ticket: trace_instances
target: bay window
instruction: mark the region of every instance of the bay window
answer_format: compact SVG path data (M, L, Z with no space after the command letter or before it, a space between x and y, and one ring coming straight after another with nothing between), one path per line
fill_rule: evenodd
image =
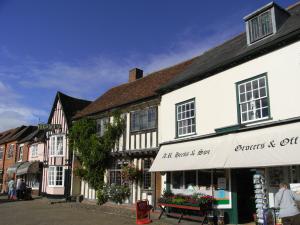
M50 156L63 156L64 152L64 136L62 135L55 135L50 137Z

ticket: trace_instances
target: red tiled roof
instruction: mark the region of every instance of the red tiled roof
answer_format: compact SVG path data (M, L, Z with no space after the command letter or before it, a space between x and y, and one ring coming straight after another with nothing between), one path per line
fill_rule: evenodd
M157 96L156 90L162 85L164 84L187 68L194 60L194 58L189 60L173 66L150 74L142 78L135 81L123 84L112 88L105 93L81 111L74 116L74 119L78 119L82 117L91 115L111 109L117 107L132 103L145 99Z

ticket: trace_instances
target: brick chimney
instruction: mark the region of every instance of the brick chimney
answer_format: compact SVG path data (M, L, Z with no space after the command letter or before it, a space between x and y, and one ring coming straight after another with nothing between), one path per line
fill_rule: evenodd
M134 68L130 70L129 73L129 82L132 82L139 79L143 77L143 70L142 70L138 68Z

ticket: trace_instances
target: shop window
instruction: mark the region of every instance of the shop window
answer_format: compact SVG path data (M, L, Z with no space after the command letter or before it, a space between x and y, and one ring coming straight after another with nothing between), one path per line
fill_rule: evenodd
M149 107L149 108L142 110L131 112L130 117L130 131L133 132L139 131L152 129L157 128L157 108L155 107Z
M97 119L96 124L97 122L97 134L101 137L103 136L106 130L106 127L109 122L109 118L108 117L104 117L106 118Z
M152 162L151 159L144 159L143 162L143 188L146 189L150 189L151 187L151 172L149 172L149 170L151 166Z
M18 161L22 161L23 159L23 153L24 147L23 146L19 146L19 150Z
M185 171L184 175L185 181L185 187L186 189L190 187L188 186L192 186L192 187L196 186L196 171Z
M249 122L258 121L264 119L268 119L270 116L269 98L268 93L267 78L266 74L255 78L237 83L238 98L239 119L241 123L245 123Z
M175 171L177 172L172 172L172 188L175 189L181 189L183 186L183 172L181 171Z
M63 167L61 166L49 166L48 171L48 185L51 186L55 187L56 186L63 186L63 173L64 175Z
M38 145L36 144L30 146L30 151L31 157L37 157L38 155Z
M185 102L176 104L176 116L177 132L177 136L180 137L187 135L195 134L196 130L195 119L195 101L194 99Z
M8 150L7 158L12 158L13 157L14 145L12 144L10 144Z
M202 170L198 171L198 185L201 189L201 187L210 188L211 186L212 179L211 172L210 170Z
M63 145L64 136L62 135L55 135L50 137L50 156L63 156L64 150L64 143Z
M4 159L3 158L4 151L4 147L2 145L0 148L0 160Z

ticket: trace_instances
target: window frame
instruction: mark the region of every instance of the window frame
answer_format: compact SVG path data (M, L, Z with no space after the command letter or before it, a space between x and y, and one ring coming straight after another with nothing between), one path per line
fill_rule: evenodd
M48 185L50 187L64 187L64 175L65 171L64 170L64 166L49 166L48 169L47 173ZM58 167L62 168L62 183L63 184L59 185L56 184L58 180L57 179L57 171L58 173L57 169ZM54 168L54 172L53 179L54 184L52 184L49 182L53 180L50 179L50 169L51 169Z
M262 12L248 20L247 21L247 29L248 43L251 44L252 44L267 37L276 33L276 28L274 19L274 10L271 8ZM270 32L263 35L262 34L262 18L264 14L268 14L267 13L269 14L269 18L270 20L268 24L270 25ZM252 22L256 19L257 19L258 27L258 34L256 38L254 38L253 31L253 24Z
M158 110L157 106L148 106L150 107L146 107L146 108L133 111L130 112L130 133L136 133L150 130L154 130L158 128ZM154 109L155 115L154 127L150 127L149 124L151 124L151 120L149 123L150 113L150 109ZM144 124L140 121L142 121L142 116L141 116L143 112L147 112L147 127L143 129L141 125ZM139 114L137 115L139 122L139 128L137 129L133 129L133 118L135 113Z
M31 158L39 157L38 156L38 144L33 144L31 145L29 151L30 149L30 154ZM35 154L32 153L35 152Z
M98 136L101 137L102 137L107 129L107 124L110 123L110 117L104 117L96 119L96 131ZM98 128L100 127L101 129L99 130Z
M152 173L150 172L149 171L153 162L153 159L149 158L144 158L143 161L143 173L142 186L144 190L151 190L152 188ZM147 159L147 162L149 159L150 163L149 167L145 167L145 163ZM149 177L150 175L150 184L146 185L144 184L149 181L145 179L149 179L148 175Z
M8 147L7 155L7 159L13 158L13 157L14 153L13 155L14 149L14 144L10 144Z
M243 80L236 82L236 95L237 111L238 123L241 124L245 125L255 123L266 121L272 119L271 114L270 96L269 91L269 85L268 76L267 72ZM268 102L267 106L268 110L268 116L257 119L242 121L240 98L240 94L239 87L241 84L246 84L247 82L251 82L255 80L258 80L264 77L265 77L265 82L266 82L265 86L266 92L266 97L261 98L257 98L260 99L267 98ZM251 90L253 93L253 88Z
M4 152L5 147L4 146L0 146L0 160L3 160L5 151Z
M18 156L18 162L19 162L23 161L24 151L24 145L20 145L19 147Z
M66 146L65 145L65 134L54 134L56 135L51 135L49 141L49 156L52 157L63 157L64 155ZM57 141L58 137L62 137L62 153L60 154L58 154L57 143ZM55 140L53 143L53 139ZM54 142L54 146L53 144Z
M197 128L196 125L197 124L196 119L196 103L195 98L193 98L180 102L176 103L175 106L175 120L176 134L175 138L180 138L189 136L196 135ZM188 102L193 102L194 104L194 117L193 119L195 120L195 131L193 132L179 135L178 119L177 110L179 106L185 104L190 103ZM191 119L192 119L192 118L188 118Z

